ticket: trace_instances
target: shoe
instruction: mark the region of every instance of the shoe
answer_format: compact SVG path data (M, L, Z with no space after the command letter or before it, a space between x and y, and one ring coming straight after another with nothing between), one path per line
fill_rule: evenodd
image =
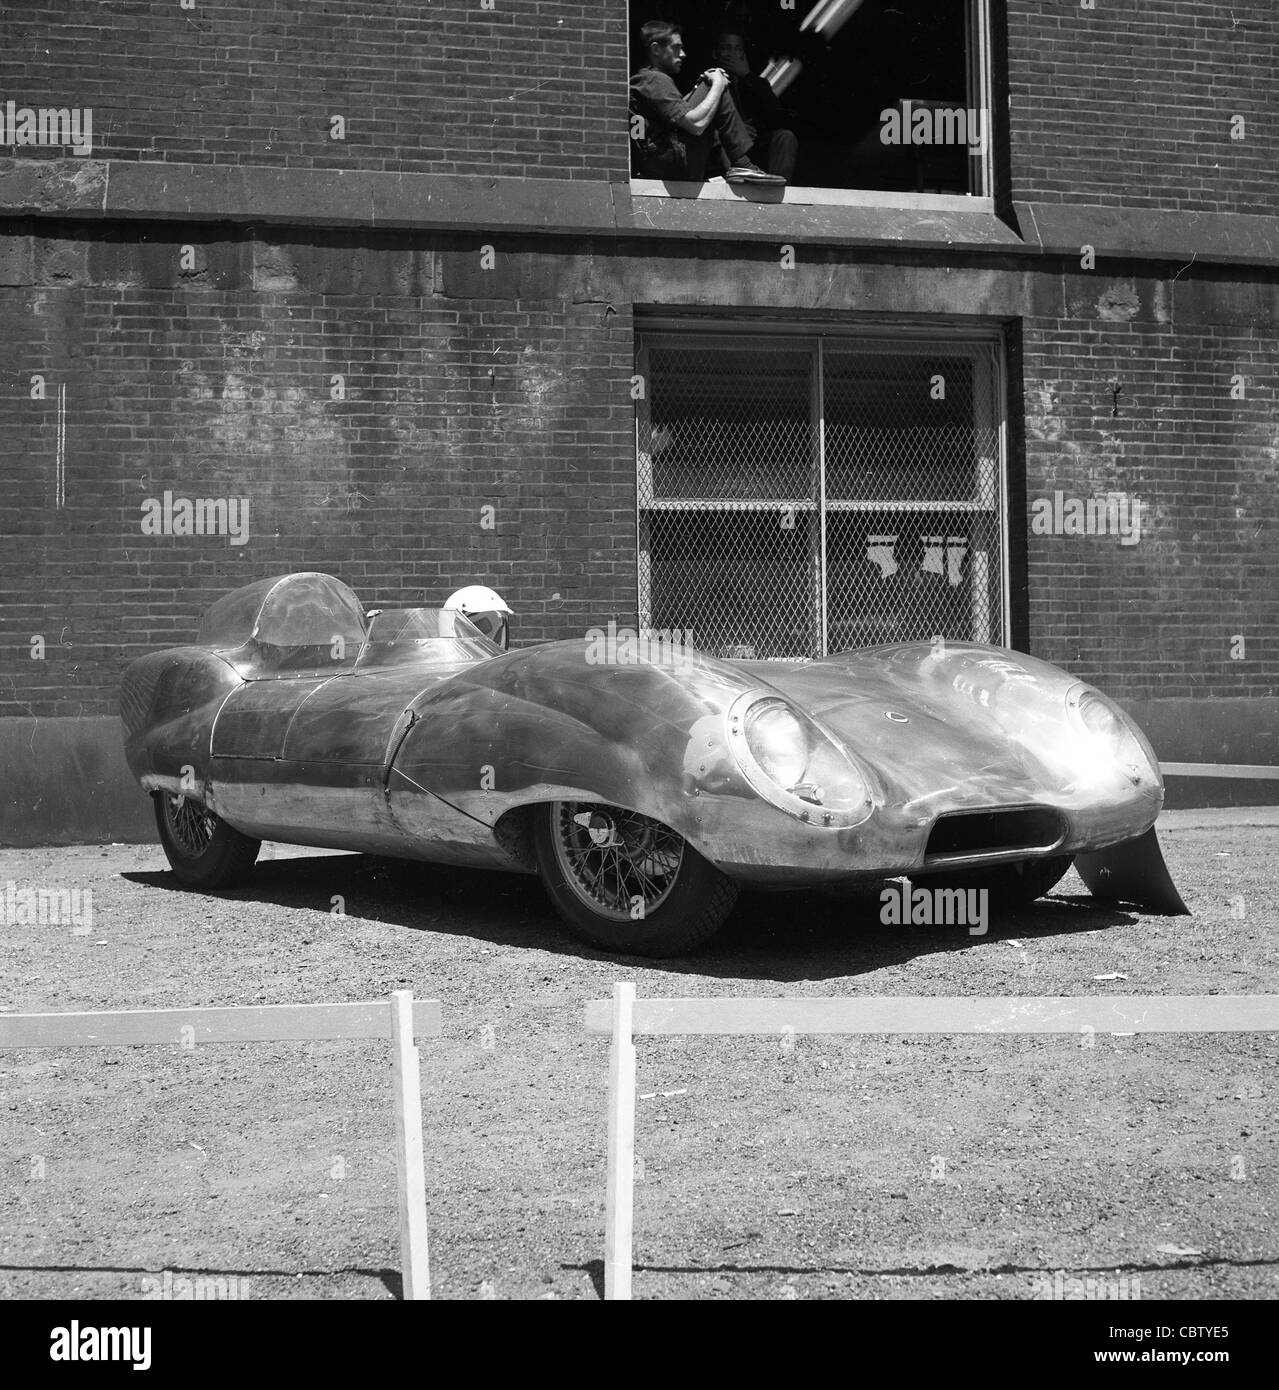
M775 175L766 172L747 159L743 159L729 168L724 178L730 183L748 183L772 185L783 185L787 182L783 176Z

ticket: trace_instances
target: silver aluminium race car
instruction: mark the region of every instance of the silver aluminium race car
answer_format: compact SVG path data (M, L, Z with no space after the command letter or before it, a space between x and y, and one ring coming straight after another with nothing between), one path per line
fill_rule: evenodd
M1093 896L1167 913L1186 911L1164 866L1153 829L1164 795L1157 761L1141 730L1106 696L1051 665L1010 650L950 641L882 646L803 662L727 660L675 647L575 639L504 651L459 612L422 608L366 613L351 588L327 574L299 573L249 584L212 604L194 644L140 657L126 669L121 693L128 765L153 799L161 842L181 884L215 890L246 875L265 840L539 874L554 905L580 939L607 951L678 956L703 945L728 917L740 887L781 889L820 885L863 892L885 878L907 876L916 884L987 886L993 908L1042 896L1075 864Z

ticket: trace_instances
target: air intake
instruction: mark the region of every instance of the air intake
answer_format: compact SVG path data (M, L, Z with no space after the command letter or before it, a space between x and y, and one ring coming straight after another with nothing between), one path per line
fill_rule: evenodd
M955 813L939 817L930 833L925 852L925 864L929 866L992 856L1009 856L1018 852L1040 853L1052 850L1063 840L1067 827L1063 816L1055 810L1041 806L989 811Z

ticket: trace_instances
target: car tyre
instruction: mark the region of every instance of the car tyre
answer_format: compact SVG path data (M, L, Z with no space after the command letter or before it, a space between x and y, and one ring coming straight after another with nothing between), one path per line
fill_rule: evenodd
M160 791L153 796L160 841L175 876L184 887L211 889L230 887L245 877L257 859L262 842L235 830L214 813L191 798Z
M661 958L690 954L705 945L716 933L734 907L738 886L693 849L681 836L658 822L630 810L605 804L559 801L535 809L533 839L539 874L554 906L580 940L600 950Z

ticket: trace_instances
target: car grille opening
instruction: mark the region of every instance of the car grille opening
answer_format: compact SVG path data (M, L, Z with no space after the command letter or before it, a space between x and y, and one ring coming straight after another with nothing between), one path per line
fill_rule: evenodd
M938 817L930 833L925 852L925 863L930 864L1018 852L1047 852L1061 842L1066 832L1065 820L1058 811L1041 806L991 811L953 813Z

